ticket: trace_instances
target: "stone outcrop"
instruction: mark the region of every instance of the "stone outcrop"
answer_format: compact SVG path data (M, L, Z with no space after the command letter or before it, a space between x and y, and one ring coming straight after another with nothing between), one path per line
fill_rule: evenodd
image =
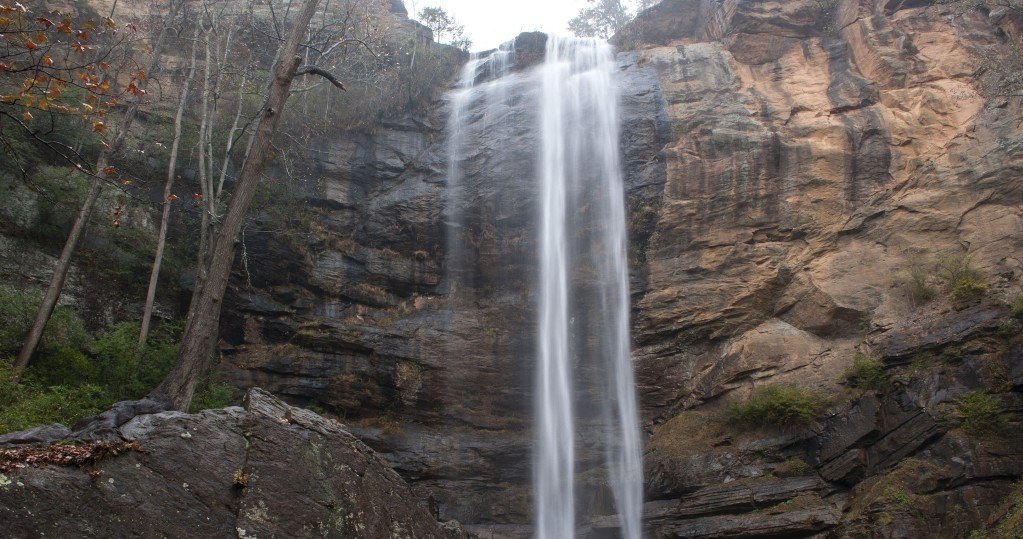
M1021 471L1000 455L1015 455L1016 438L999 439L1003 452L943 421L956 399L975 388L989 388L1017 427L1021 345L1001 333L1015 327L1001 301L1020 293L1021 205L1020 99L990 94L984 58L1005 53L1021 34L1019 17L1002 11L965 10L924 1L838 0L667 0L640 16L618 37L624 153L629 204L634 350L648 450L648 521L654 537L877 536L885 521L907 512L900 491L946 536L960 534L954 521L934 516L965 499L980 497L973 514L955 521L979 527ZM387 122L370 134L316 143L303 235L253 234L246 236L249 272L236 280L224 319L224 371L238 386L264 386L296 403L313 404L342 417L422 493L433 496L442 518L456 518L481 534L504 538L529 536L530 415L534 321L531 152L535 135L526 123L481 135L464 165L473 182L461 208L468 223L454 234L447 231L445 103L431 114ZM832 397L830 412L814 428L734 434L716 421L720 411L758 385L793 382ZM967 255L988 288L979 299L952 301L935 265L941 257ZM898 383L877 395L850 392L841 382L857 351L883 360ZM598 481L583 473L581 504L598 514L612 512ZM908 276L917 268L939 296L927 304L913 302ZM531 112L515 106L493 111L477 107L468 114L471 126ZM442 271L457 246L465 269L449 282ZM936 480L931 484L905 482L922 465ZM613 520L589 523L595 535L611 531ZM902 537L925 537L906 517ZM486 178L510 176L512 182L498 185ZM671 435L681 422L688 436ZM925 362L920 353L948 359Z
M437 522L423 499L417 497L401 478L341 424L302 409L292 407L255 388L248 393L244 406L191 414L168 412L136 416L103 435L104 442L131 442L116 451L81 466L24 463L1 456L0 465L11 468L0 475L0 518L4 523L0 537L115 537L159 535L173 537L282 537L457 538L467 537L457 524ZM79 434L50 428L49 434L71 443L85 443Z

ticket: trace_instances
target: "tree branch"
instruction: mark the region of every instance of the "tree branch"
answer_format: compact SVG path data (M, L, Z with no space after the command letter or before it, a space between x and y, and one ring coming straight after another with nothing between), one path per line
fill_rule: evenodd
M311 66L307 65L298 69L296 75L301 75L312 74L321 76L325 78L335 86L343 91L347 91L346 87L333 74L326 70L316 66Z

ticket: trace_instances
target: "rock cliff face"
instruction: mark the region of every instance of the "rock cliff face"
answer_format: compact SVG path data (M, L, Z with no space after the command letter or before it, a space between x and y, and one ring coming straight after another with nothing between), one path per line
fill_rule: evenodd
M900 272L948 250L968 253L999 296L1016 290L1019 212L1018 102L985 98L976 91L980 48L996 46L999 19L1014 36L1014 22L972 12L959 16L950 8L867 2L841 2L824 14L817 2L725 2L717 12L710 2L665 2L643 17L622 39L622 46L638 48L636 64L657 71L672 124L672 140L662 149L668 172L643 270L648 284L637 305L638 362L662 365L664 399L646 407L652 419L664 408L707 400L764 375L796 372L800 381L834 357L846 355L865 335L887 331L916 311L892 279ZM707 22L666 37L664 28L673 18L689 20L694 12Z
M799 536L825 532L834 537L927 536L962 536L983 524L1019 468L998 456L1018 453L1019 435L1010 427L995 441L978 442L942 420L969 389L987 388L1012 415L1021 401L1006 373L1018 368L1017 327L1002 302L1019 294L1020 208L1020 101L981 93L980 57L1010 54L1004 47L1020 37L1019 19L1003 12L960 11L923 2L693 2L662 2L617 38L622 49L635 49L636 67L657 71L673 134L663 150L666 171L663 195L650 210L655 216L635 308L636 357L647 421L654 424L691 409L654 430L647 461L650 497L676 499L651 512L651 533L666 537ZM772 433L722 432L720 426L697 430L687 441L678 429L703 421L753 388L781 381L833 395L830 414L811 429ZM941 297L921 306L905 282L908 274L969 257L988 287L974 305ZM896 382L882 393L857 396L837 387L857 351L883 360ZM787 478L777 467L794 458L809 464L807 477ZM884 499L884 490L909 493L902 506ZM754 508L769 510L766 518L737 515ZM940 286L934 275L925 275L928 286ZM927 522L906 522L909 514Z
M1020 19L1010 12L958 9L909 0L751 1L667 0L643 14L616 38L621 70L624 156L629 202L635 356L647 440L648 530L653 537L964 537L987 522L1020 474L1021 342L1005 301L1020 293L1023 192L1020 99L983 91L985 78L997 77L982 58L1007 53L1020 38ZM250 274L237 281L224 322L225 372L240 385L260 385L297 403L313 404L343 417L419 491L434 497L442 518L456 518L484 536L528 537L533 321L530 150L536 143L530 128L490 132L464 166L474 181L463 208L469 223L454 235L446 233L444 104L432 116L391 122L360 138L322 142L314 153L318 180L307 190L309 235L297 239L265 234L246 237ZM719 412L758 385L792 382L831 397L829 411L812 427L749 432L725 423ZM1004 412L1002 434L975 435L956 425L958 399L976 387L988 389ZM857 351L883 361L892 383L877 393L847 389L842 376ZM934 265L972 264L987 290L950 297ZM611 512L606 492L584 471L582 504L595 513ZM456 245L470 267L449 283L441 270ZM494 122L494 115L529 114L514 106L498 111L473 109L470 123ZM512 185L487 183L487 170L522 170ZM925 303L913 289L913 276L939 296ZM595 536L615 527L611 519L589 523Z

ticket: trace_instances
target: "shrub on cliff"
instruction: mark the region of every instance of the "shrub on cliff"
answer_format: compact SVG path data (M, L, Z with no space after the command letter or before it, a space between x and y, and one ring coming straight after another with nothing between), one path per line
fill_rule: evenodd
M790 425L807 425L813 422L824 409L824 400L812 391L791 385L775 384L755 389L745 402L731 406L728 411L729 421L750 426L771 426L778 427Z
M989 288L983 281L980 272L972 266L973 257L964 253L953 253L940 256L937 261L938 273L948 286L950 299L954 301L962 301L978 297Z
M0 354L11 354L16 353L26 332L28 331L42 297L42 292L17 288L5 285L0 287ZM90 338L84 327L82 320L74 310L66 306L59 306L54 312L44 330L40 355L59 353L68 349L80 349L87 345Z
M903 288L914 306L922 305L933 299L937 294L935 287L928 281L929 273L923 264L914 261L908 270L896 274L895 279L895 283Z
M83 417L99 413L104 406L110 403L104 396L103 389L93 384L65 385L47 386L30 375L25 377L22 383L13 383L10 376L12 362L11 358L0 358L0 433L23 430L32 427L56 422L70 424Z
M0 353L0 434L55 422L71 425L80 419L98 413L115 402L140 398L157 385L170 369L178 349L180 325L164 323L156 328L141 355L137 349L138 324L133 322L118 323L94 335L87 333L76 313L70 307L62 307L51 319L37 358L25 372L20 384L11 382L12 361L8 354L17 349L17 331L23 331L31 321L31 312L38 300L23 295L3 296L12 289L0 286L0 322L7 323L0 327L0 344L4 335L3 329L13 326L15 337ZM235 402L233 386L216 380L200 381L192 411L223 407Z
M1014 297L1008 304L1011 313L1013 317L1018 318L1023 318L1023 293Z
M853 359L853 365L845 371L843 377L850 386L863 389L875 390L881 390L888 384L888 377L886 373L882 362L872 359L860 353L856 353Z
M1002 408L998 399L982 390L977 389L958 398L955 402L955 408L954 421L968 433L975 435L981 435L995 432L1006 423L1006 419L1002 414Z

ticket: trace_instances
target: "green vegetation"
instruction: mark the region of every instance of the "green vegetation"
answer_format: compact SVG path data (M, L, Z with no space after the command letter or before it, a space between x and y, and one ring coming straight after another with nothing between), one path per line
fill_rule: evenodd
M458 23L456 19L450 15L443 9L438 7L425 7L418 13L418 19L433 32L434 38L437 42L445 42L467 52L472 45L472 41L465 34L465 30L464 25Z
M1023 318L1023 294L1019 294L1009 301L1009 305L1010 311L1013 317L1018 318Z
M632 15L621 0L597 0L581 10L578 15L569 21L568 25L570 32L579 37L597 37L606 40L616 33L631 19Z
M36 200L35 213L39 216L26 232L31 237L41 241L57 241L65 239L88 189L88 180L85 174L78 172L70 172L68 167L60 166L42 165L30 174L29 180L32 190L39 194Z
M231 384L213 379L208 379L199 383L196 392L189 409L192 413L207 409L213 409L222 408L237 403L236 392L236 388Z
M5 357L16 353L34 318L42 297L42 292L30 293L0 284L0 357ZM59 305L55 310L45 329L40 350L41 355L67 355L88 345L89 336L80 317L71 308Z
M887 385L889 380L882 362L870 358L858 352L854 357L853 365L844 373L843 377L850 386L863 389L875 390L875 391L884 389Z
M109 403L103 397L103 389L93 384L64 385L46 386L30 379L23 380L19 385L11 383L11 358L2 358L0 362L0 433L22 430L36 426L56 422L70 425L80 418L99 413L104 405Z
M751 426L761 425L778 427L790 425L807 425L813 422L824 409L824 400L814 392L791 385L775 384L755 389L744 403L733 405L728 411L728 419L734 422Z
M1006 424L1006 420L1002 413L1002 408L998 399L982 390L974 390L962 396L955 401L956 412L954 418L955 423L970 434L977 435L991 434Z
M775 476L783 478L792 477L799 477L808 475L813 471L813 467L802 458L797 456L791 458L776 466L772 472Z
M114 402L142 397L158 384L169 370L177 352L177 341L180 328L177 324L165 323L155 329L147 347L139 355L136 350L139 328L135 322L122 322L90 335L78 313L66 306L58 307L47 325L35 360L26 371L20 384L11 384L12 357L31 323L40 300L40 294L27 293L8 286L0 286L0 433L20 430L54 422L70 425L79 419L98 413ZM199 386L193 410L225 406L234 400L234 387L218 381L206 381Z
M949 298L957 302L977 298L987 290L988 286L982 279L980 272L972 266L973 257L964 253L945 254L937 259L937 269L940 276L945 282L949 290Z
M912 255L909 268L896 274L894 280L895 284L903 288L912 303L917 306L927 303L937 296L937 289L934 285L932 275L936 275L944 285L950 299L954 302L962 302L978 298L989 288L979 270L973 267L973 256L965 253L950 253L939 256L931 263L921 262L921 254ZM1023 314L1023 301L1020 307Z
M884 494L885 498L894 503L901 505L909 505L912 501L911 495L903 489L890 486L885 489Z
M914 261L909 269L896 275L895 282L905 290L913 305L917 306L922 305L932 300L937 295L937 291L933 285L928 281L929 273L923 264Z

